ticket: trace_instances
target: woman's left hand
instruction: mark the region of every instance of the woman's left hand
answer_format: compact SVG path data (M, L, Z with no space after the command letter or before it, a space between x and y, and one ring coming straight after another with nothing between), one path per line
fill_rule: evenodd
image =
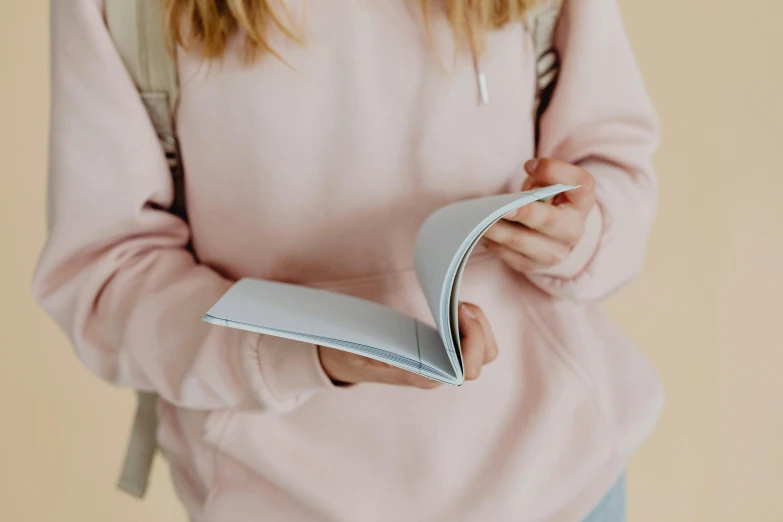
M530 177L524 182L523 190L556 184L579 185L578 188L559 194L550 203L533 202L507 215L489 229L481 239L481 243L514 270L524 273L532 273L550 268L564 261L582 237L587 217L596 202L595 183L591 174L580 167L553 159L532 159L524 165Z

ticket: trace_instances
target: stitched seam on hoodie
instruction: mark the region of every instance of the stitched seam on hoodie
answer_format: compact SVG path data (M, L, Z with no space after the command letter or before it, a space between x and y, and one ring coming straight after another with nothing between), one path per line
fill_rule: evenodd
M552 333L546 325L535 309L531 309L531 313L528 315L536 324L542 336L545 337L552 350L562 362L580 382L584 390L589 396L588 402L601 421L607 434L612 433L609 420L604 413L595 399L593 383L589 378L586 369L575 358L562 347L560 341ZM612 439L612 445L616 446L617 441Z

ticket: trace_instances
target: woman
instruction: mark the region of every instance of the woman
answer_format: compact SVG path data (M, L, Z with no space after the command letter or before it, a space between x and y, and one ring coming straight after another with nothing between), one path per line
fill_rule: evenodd
M161 394L159 442L170 462L176 489L193 521L538 521L623 520L621 476L629 456L652 429L662 401L658 380L646 361L607 320L596 304L639 272L656 199L651 157L657 141L657 122L627 42L615 0L567 1L554 40L563 62L558 84L541 122L540 145L534 150L532 42L520 21L529 2L504 0L425 2L390 0L309 3L270 10L267 1L168 0L167 28L180 43L178 54L182 91L176 118L186 175L188 223L167 211L175 195L153 128L107 32L100 0L53 1L53 77L49 239L34 278L35 296L68 334L88 369L111 383ZM241 276L293 282L369 298L429 322L431 317L412 270L414 234L428 213L451 201L554 183L582 185L551 203L533 203L492 228L466 270L460 292L467 384L437 387L427 379L343 352L207 324L200 317ZM489 103L479 103L477 72L486 78Z

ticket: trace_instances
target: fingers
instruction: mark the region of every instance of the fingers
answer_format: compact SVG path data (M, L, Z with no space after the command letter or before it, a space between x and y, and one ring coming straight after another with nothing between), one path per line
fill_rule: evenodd
M532 202L503 217L505 222L517 223L557 240L568 246L574 246L582 235L584 226L584 220L581 212L569 206L557 206L539 202ZM496 241L502 244L505 244L513 249L513 245L500 241Z
M579 188L561 194L572 207L582 210L589 210L595 202L595 184L594 179L590 173L581 167L558 160L549 158L531 159L525 165L525 169L532 179L531 186L544 186L556 184L579 185Z
M425 389L434 389L442 385L438 382L405 369L399 368L383 362L360 356L355 356L361 358L367 370L365 382L372 382L404 386L410 386Z
M543 266L553 266L563 261L570 253L572 245L560 241L535 230L528 229L515 224L502 220L493 225L483 236L481 242L489 250L498 253L508 250L524 256L535 264ZM574 236L576 240L581 236L581 225L577 225L580 229ZM498 245L505 249L497 249Z
M412 373L408 371L395 368L395 370L404 372L409 375L406 376L402 385L405 385L427 390L435 389L440 387L441 383L426 377Z
M393 366L383 362L340 350L318 346L318 352L322 367L332 381L349 384L368 382L416 387L424 389L433 389L439 387L440 383L423 376Z
M362 367L361 372L363 381L396 385L403 386L411 386L426 389L433 389L439 387L440 383L431 379L404 369L399 368L383 362L357 355L351 354L360 359L359 363Z
M491 252L499 259L512 269L521 273L532 273L543 268L549 267L554 265L545 265L535 261L528 257L502 245L489 241L483 242L487 250Z

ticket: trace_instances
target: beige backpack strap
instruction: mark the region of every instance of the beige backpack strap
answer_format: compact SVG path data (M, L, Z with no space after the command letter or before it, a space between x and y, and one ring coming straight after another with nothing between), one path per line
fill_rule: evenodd
M526 18L526 26L532 38L536 61L536 85L534 107L534 113L536 117L536 146L538 142L538 127L540 118L548 104L555 86L558 75L560 64L559 54L554 47L554 39L555 31L563 5L563 0L541 0L528 10Z
M163 27L162 0L106 0L106 21L116 47L140 93L145 97L145 104L149 99L157 100L165 97L169 106L166 112L155 106L155 117L169 118L164 115L174 113L179 93L176 63L167 50Z
M117 485L122 490L133 496L140 498L144 496L148 486L152 463L157 449L157 405L158 397L155 393L137 392L138 404L126 451L125 458Z
M106 23L120 55L139 92L160 141L172 172L175 189L175 203L172 211L184 216L182 172L175 128L175 114L179 93L176 62L168 52L163 31L162 0L105 0ZM140 498L144 496L148 485L151 468L157 446L157 395L153 393L137 392L138 404L118 485L121 490Z
M156 131L172 172L175 198L171 211L186 219L184 200L184 181L175 124L175 117L179 94L178 70L175 59L169 51L164 37L163 0L106 0L106 22L118 50L132 79L135 83Z

